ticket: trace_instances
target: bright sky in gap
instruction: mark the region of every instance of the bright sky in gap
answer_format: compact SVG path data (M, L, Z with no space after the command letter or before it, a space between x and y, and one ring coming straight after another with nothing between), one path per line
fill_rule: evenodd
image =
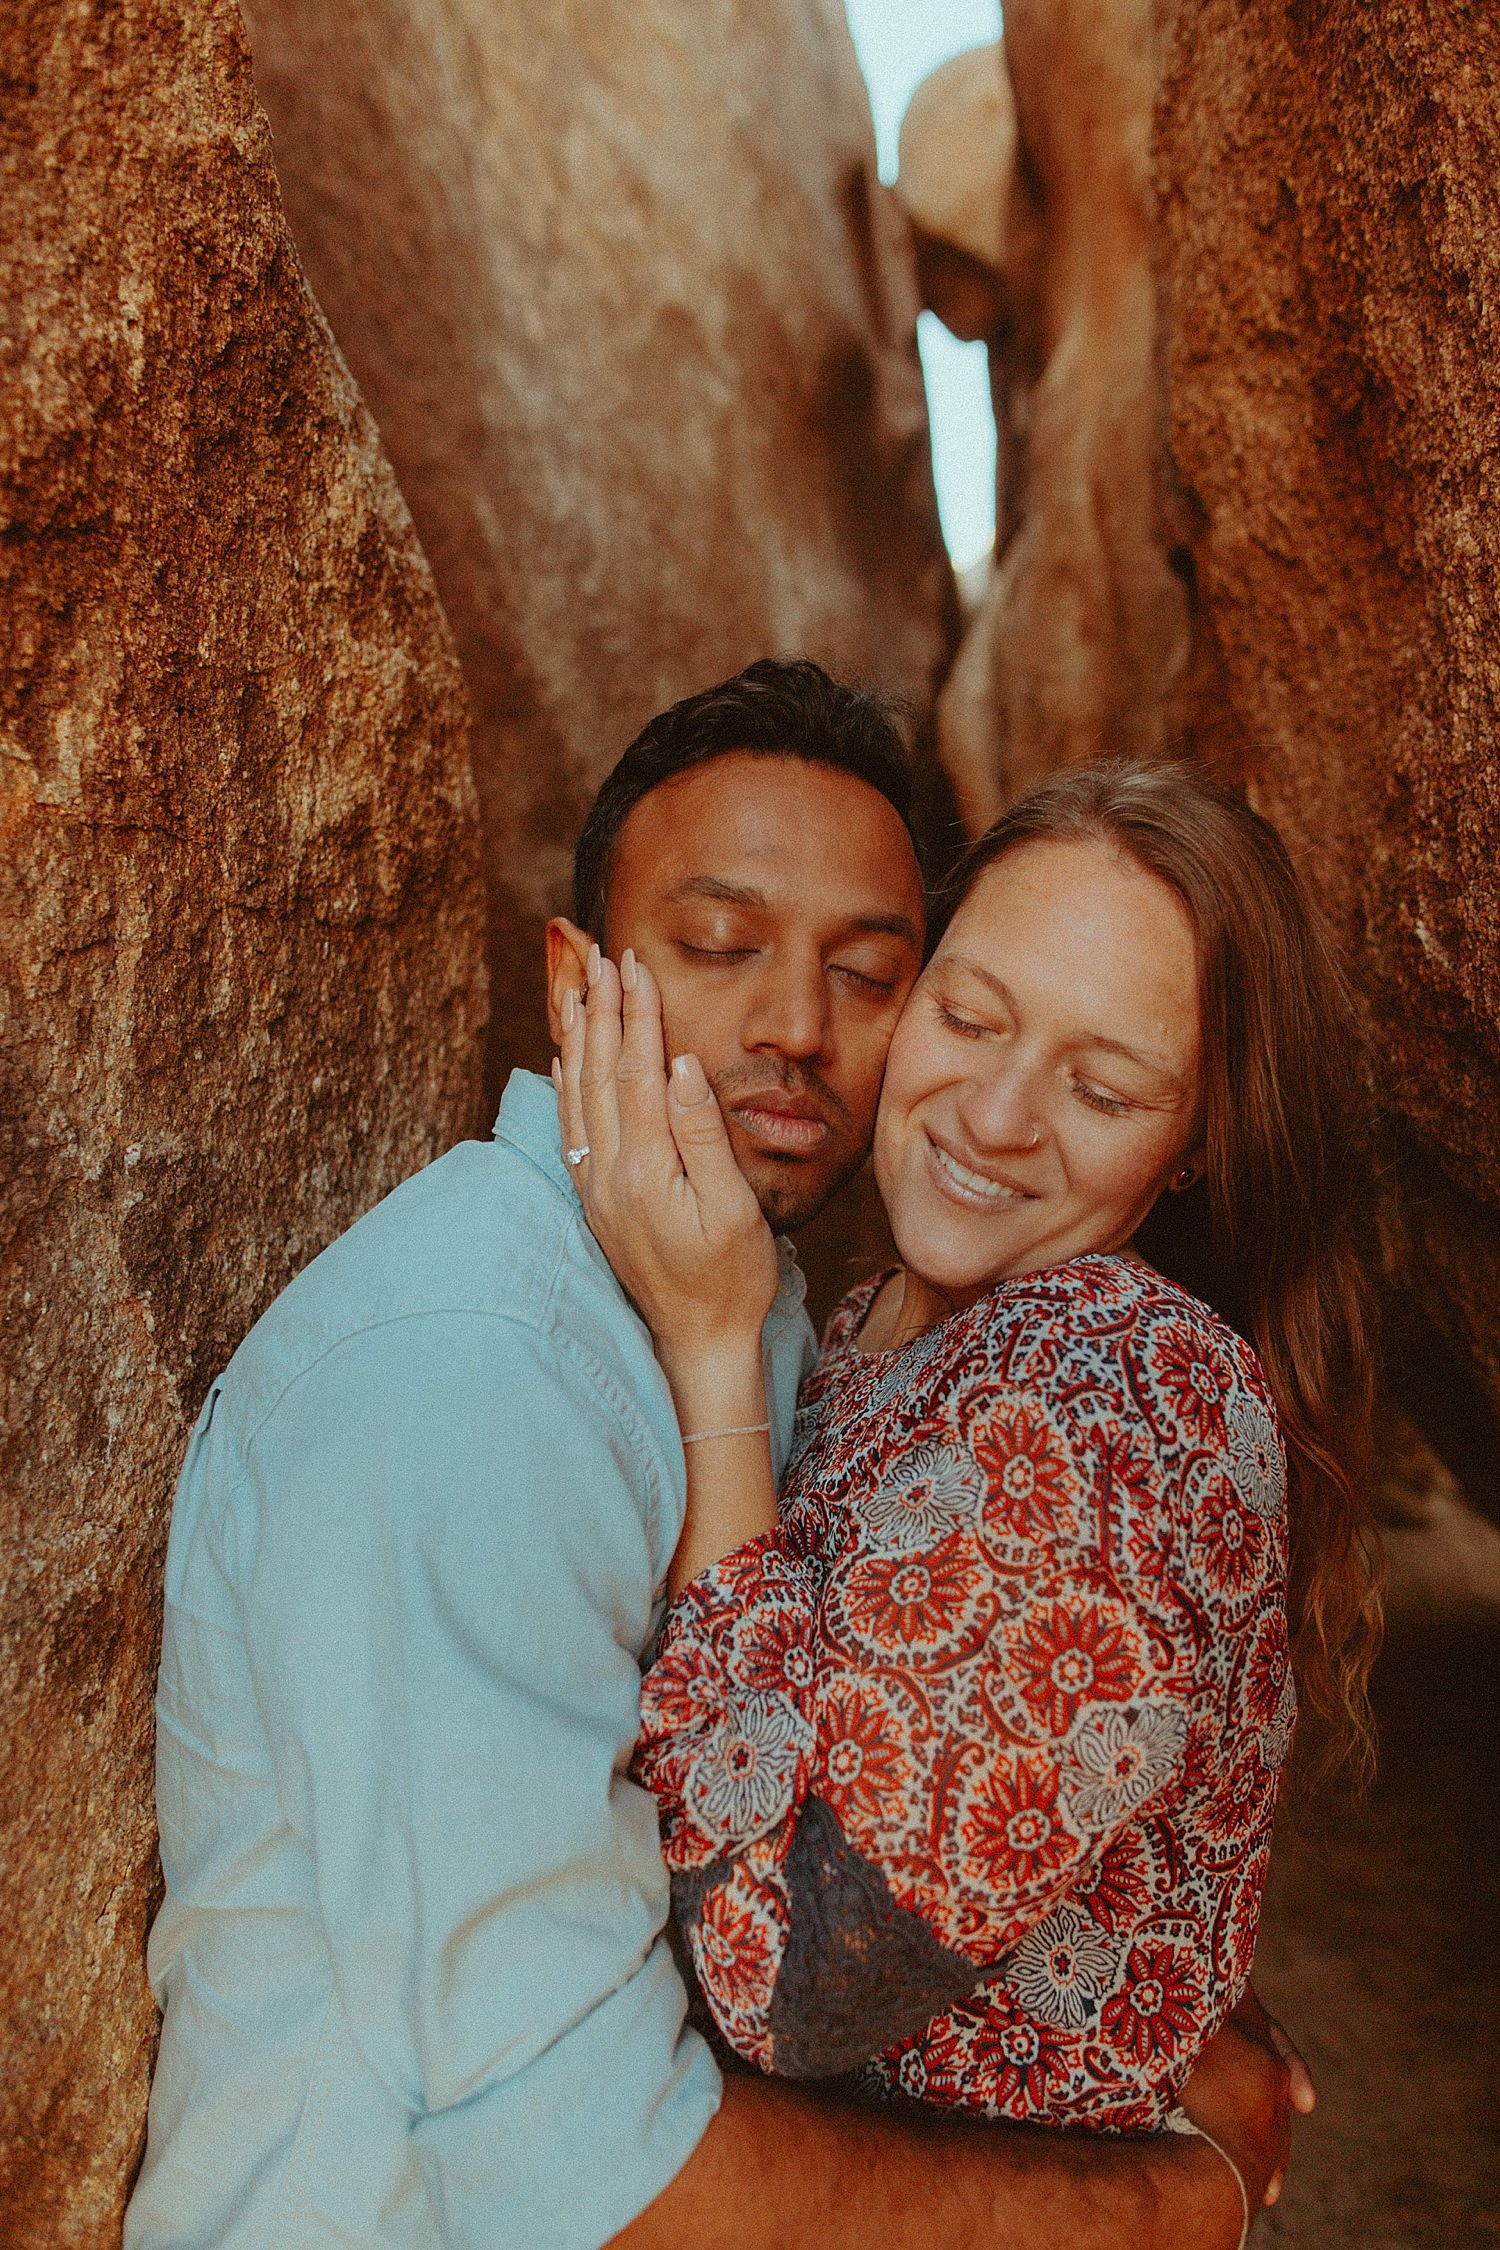
M929 313L919 321L919 341L928 395L938 500L945 538L956 567L963 568L980 558L993 542L996 444L984 345L960 343ZM889 181L896 175L898 126L910 96L922 79L950 56L1000 36L999 0L846 0L855 47L870 91L882 177Z

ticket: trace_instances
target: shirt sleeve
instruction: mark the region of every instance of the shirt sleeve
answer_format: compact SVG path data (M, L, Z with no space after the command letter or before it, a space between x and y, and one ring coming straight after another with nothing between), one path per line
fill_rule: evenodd
M1196 1621L1171 1591L1181 1495L1145 1420L980 1380L893 1440L846 1508L811 1503L802 1516L825 1526L816 1543L781 1528L722 1558L673 1604L644 1693L636 1770L657 1796L676 1904L708 2006L731 2046L763 2068L792 2076L829 2076L881 2051L963 1997L1100 1862L1112 1838L1183 1770L1198 1655ZM1153 1539L1132 1544L1129 1526L1150 1524Z
M283 1397L250 1446L231 1559L284 1818L305 1848L340 2005L367 2062L403 2104L446 2250L490 2250L507 2240L595 2250L651 2201L687 2159L719 2102L719 2075L700 2038L684 2028L685 1994L663 1936L669 1893L651 1798L628 1774L654 1573L650 1454L594 1369L566 1343L483 1313L396 1320L339 1345Z

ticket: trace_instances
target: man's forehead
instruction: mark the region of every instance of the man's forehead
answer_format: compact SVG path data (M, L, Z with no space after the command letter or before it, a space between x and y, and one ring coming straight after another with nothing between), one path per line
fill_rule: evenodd
M868 782L846 771L787 758L734 753L670 779L641 800L626 819L618 844L614 879L660 903L716 902L748 911L783 912L797 908L855 919L886 918L910 932L924 911L921 877L909 833L894 806Z
M830 916L859 930L894 935L920 948L922 929L911 913L894 904L887 905L873 897L862 901L851 888L841 888L832 877L825 883L826 897L808 896L805 884L795 893L773 880L768 886L702 872L666 884L659 896L666 906L702 901L719 904L751 914L775 915L799 899L803 905L824 905Z

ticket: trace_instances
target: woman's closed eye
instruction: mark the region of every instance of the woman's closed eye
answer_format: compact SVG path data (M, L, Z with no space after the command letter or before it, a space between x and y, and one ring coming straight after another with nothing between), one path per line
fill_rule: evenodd
M1128 1114L1136 1105L1084 1080L1075 1079L1072 1083L1072 1090L1077 1099L1089 1107L1103 1114L1117 1116Z
M944 1026L963 1038L977 1039L993 1033L996 1028L981 1021L961 1014L941 1000L935 1000L934 1005L938 1016Z

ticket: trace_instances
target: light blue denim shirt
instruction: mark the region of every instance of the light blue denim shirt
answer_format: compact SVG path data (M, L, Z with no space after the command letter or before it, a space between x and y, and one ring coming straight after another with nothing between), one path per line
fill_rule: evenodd
M402 1186L317 1259L269 1309L212 1390L194 1434L173 1510L158 1707L158 1804L167 1895L150 1940L150 1979L166 2014L145 2161L124 2228L127 2250L593 2250L643 2209L684 2164L718 2105L718 2072L684 2019L685 1997L663 1933L669 1894L651 1799L626 1776L637 1726L640 1661L684 1510L683 1458L670 1400L649 1341L588 1232L559 1152L555 1096L545 1080L513 1075L492 1143L464 1143ZM778 1475L813 1340L790 1254L765 1337Z

